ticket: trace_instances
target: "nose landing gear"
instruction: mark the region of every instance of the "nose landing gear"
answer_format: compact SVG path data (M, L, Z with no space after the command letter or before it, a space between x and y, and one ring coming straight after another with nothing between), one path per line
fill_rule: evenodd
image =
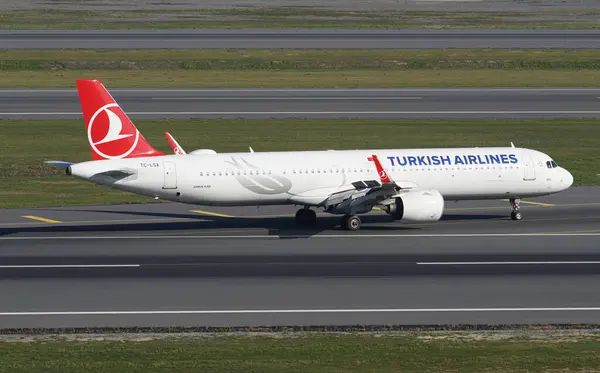
M520 211L519 203L519 199L511 198L509 201L511 205L512 212L511 213L511 219L514 220L522 220L523 217L521 212Z

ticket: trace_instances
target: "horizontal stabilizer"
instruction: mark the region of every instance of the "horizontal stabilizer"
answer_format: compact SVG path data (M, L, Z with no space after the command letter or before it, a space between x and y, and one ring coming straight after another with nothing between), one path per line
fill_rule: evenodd
M111 171L107 171L100 173L96 174L95 176L106 176L111 177L116 179L120 179L128 177L132 175L135 175L135 172L124 170L109 170Z
M72 165L73 164L72 162L58 161L45 161L44 163L50 164L60 168L66 168Z

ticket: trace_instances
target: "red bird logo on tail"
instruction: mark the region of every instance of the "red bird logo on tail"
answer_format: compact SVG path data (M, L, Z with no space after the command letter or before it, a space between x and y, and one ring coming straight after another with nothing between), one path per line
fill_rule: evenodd
M93 160L115 159L141 157L164 156L165 154L156 150L150 145L110 94L98 80L77 80L76 83L83 115L86 126L88 138Z

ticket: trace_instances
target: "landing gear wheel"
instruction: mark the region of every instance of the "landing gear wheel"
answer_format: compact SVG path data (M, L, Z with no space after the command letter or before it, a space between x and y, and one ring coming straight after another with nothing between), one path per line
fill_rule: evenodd
M360 229L361 225L361 221L359 217L354 215L345 215L342 219L341 227L345 230L355 231Z
M511 215L511 219L514 220L522 220L523 217L521 212L512 212Z
M295 216L295 219L296 223L302 226L312 226L316 224L316 212L312 210L307 208L303 208L303 209L298 210Z
M510 201L512 210L511 215L511 219L514 220L522 220L523 216L520 210L519 204L519 200L513 198L508 201Z

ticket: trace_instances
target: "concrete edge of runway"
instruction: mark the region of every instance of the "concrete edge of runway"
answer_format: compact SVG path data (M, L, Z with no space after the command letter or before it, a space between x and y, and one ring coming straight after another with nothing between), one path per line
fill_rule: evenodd
M572 36L587 35L600 36L600 30L594 29L523 29L519 28L511 29L489 29L483 28L479 29L461 28L434 29L424 28L376 29L330 28L233 28L229 29L217 28L200 28L192 29L188 28L172 29L67 29L45 30L17 29L8 29L0 30L0 35L7 36L17 35L36 36L43 34L78 36L84 34L103 36L112 36L116 34L125 36L130 35L155 35L160 36L185 34L189 35L208 36L215 34L230 34L234 35L247 34L260 34L279 35L283 34L294 35L302 33L320 36L324 34L341 35L355 34L376 35L399 35L397 36L420 34L431 36L452 34L471 35L495 35L502 36L520 34L525 36L532 35L553 35L557 34L563 36L574 35Z
M35 335L39 336L60 334L65 335L89 334L100 335L131 334L158 334L171 335L175 334L224 333L304 333L308 332L315 333L362 333L375 332L379 333L392 332L486 332L509 331L572 331L576 330L587 331L600 331L600 322L596 324L581 324L577 323L569 324L557 324L553 323L543 324L412 324L382 325L376 324L354 325L297 325L275 326L237 326L217 327L203 326L139 327L88 327L58 328L0 328L0 336L23 335Z

